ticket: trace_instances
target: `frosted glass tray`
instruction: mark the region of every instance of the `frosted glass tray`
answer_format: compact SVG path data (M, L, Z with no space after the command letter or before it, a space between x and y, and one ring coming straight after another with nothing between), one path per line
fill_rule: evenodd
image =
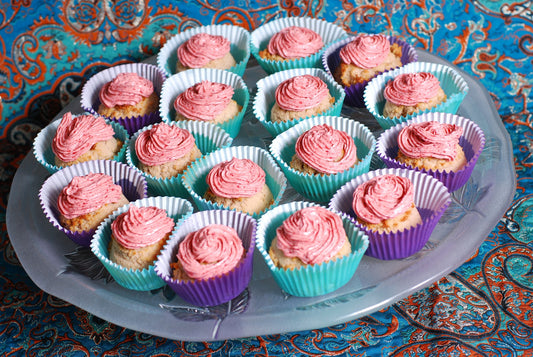
M405 259L393 261L382 261L365 256L351 281L340 289L327 295L313 298L300 298L285 295L276 284L260 255L256 253L253 277L247 291L230 303L212 309L195 309L163 289L150 292L135 292L103 279L92 279L69 268L69 261L65 255L76 251L76 245L49 223L41 211L37 197L39 190L48 173L38 163L31 153L24 159L13 180L7 212L8 233L17 255L30 278L43 290L112 323L135 330L176 340L203 341L219 340L298 331L326 327L361 317L383 308L427 286L455 269L471 256L497 223L511 203L516 187L511 142L491 99L486 89L474 78L459 70L471 89L457 113L476 122L483 130L488 141L468 184L453 194L453 201L423 250ZM271 138L249 111L236 144L266 146ZM378 136L381 130L373 118L364 110L345 108L342 114L362 121ZM258 66L249 67L244 76L250 90L255 90L255 82L265 74ZM419 60L451 64L424 51L419 51ZM78 100L74 100L64 111L80 112ZM290 188L284 197L285 201L299 198Z

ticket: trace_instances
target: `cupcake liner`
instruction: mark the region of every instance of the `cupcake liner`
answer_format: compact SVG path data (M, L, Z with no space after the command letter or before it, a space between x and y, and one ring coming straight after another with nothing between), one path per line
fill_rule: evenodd
M347 36L346 32L340 27L330 22L324 20L307 17L288 17L274 20L267 23L259 27L251 33L250 48L251 53L256 59L261 67L269 74L285 70L299 68L321 68L321 56L325 48L331 43ZM323 48L316 53L307 57L284 61L276 61L263 59L258 53L266 48L272 36L276 33L290 26L297 26L311 29L320 35L324 44Z
M275 92L278 86L284 81L296 76L306 75L306 74L315 76L324 81L327 85L331 96L335 98L334 104L327 110L319 115L326 116L336 116L340 115L345 97L345 93L342 87L332 79L333 78L324 71L316 68L298 68L275 73L262 79L257 82L257 91L253 101L253 111L255 116L259 121L269 132L274 137L305 119L305 118L296 119L279 123L270 121L270 112L275 103Z
M220 204L205 200L203 196L207 189L206 177L209 172L216 164L231 160L232 158L247 159L251 160L258 164L266 173L266 183L273 195L274 201L268 208L258 213L251 215L255 218L259 217L269 210L278 205L287 185L285 176L267 151L258 147L250 146L234 146L222 149L211 153L200 159L193 162L184 173L182 177L182 182L189 194L190 194L199 210L228 209Z
M135 143L140 134L145 131L151 129L154 125L150 125L138 131L131 139L126 152L126 160L128 165L145 177L148 187L150 193L155 196L173 196L185 198L189 196L181 181L182 173L174 177L165 179L157 178L142 171L138 168L139 160L136 154L135 147ZM210 123L193 121L182 121L178 122L173 122L168 124L188 130L194 137L198 148L201 152L204 155L221 148L229 147L233 140L224 130Z
M236 101L243 108L235 117L220 124L214 124L225 130L233 139L237 136L240 130L241 124L249 102L250 96L248 89L244 81L241 77L234 73L222 70L212 69L205 69L192 69L173 75L166 80L163 86L160 103L160 115L163 121L169 123L175 120L176 111L173 104L177 96L189 88L203 80L207 80L217 83L222 83L234 87L234 94L232 99Z
M111 239L111 222L117 217L128 210L131 205L142 207L154 206L165 210L168 216L172 218L176 223L171 236L178 229L181 222L192 214L193 208L191 204L185 199L173 197L150 197L141 199L135 201L118 209L103 222L99 226L96 231L90 245L92 252L101 262L118 284L128 289L142 291L146 291L160 288L165 285L164 281L155 273L155 263L145 269L140 270L136 270L125 268L114 262L109 259L108 245Z
M169 39L161 49L157 56L157 66L169 77L177 73L176 69L177 57L177 50L180 45L196 34L203 33L222 36L229 40L231 44L230 52L236 61L236 65L227 70L238 75L243 76L247 64L250 56L250 50L249 46L250 38L250 33L242 27L224 24L219 25L210 25L191 28L176 35Z
M111 81L120 73L136 73L140 76L152 81L154 86L154 90L159 96L166 77L164 73L156 66L144 63L129 63L108 68L92 76L83 87L81 95L81 107L85 110L96 115L100 103L99 96L99 92L103 85ZM161 121L158 111L143 116L127 117L105 117L111 120L117 122L125 128L128 132L131 135L143 127Z
M320 264L307 266L296 269L288 270L276 267L268 253L271 244L276 234L276 230L290 215L299 210L316 204L300 201L294 201L274 208L259 219L256 238L256 246L263 257L275 280L283 291L291 295L303 297L317 296L329 293L345 285L353 276L369 244L368 236L345 215L341 215L344 228L352 247L352 253L342 258Z
M121 186L124 196L130 201L136 200L147 196L147 187L146 180L137 172L129 167L125 164L107 160L95 160L73 165L56 172L46 179L40 189L39 194L39 199L41 207L46 217L52 224L55 227L67 235L71 240L80 245L88 247L95 230L80 232L71 231L65 228L60 224L59 219L60 215L57 206L57 200L62 189L69 184L74 177L86 175L90 173L103 173L112 176L114 183Z
M209 210L195 213L182 223L163 250L155 265L155 270L159 277L181 297L191 304L199 306L212 306L221 304L231 300L240 294L249 284L252 274L253 257L255 246L256 220L250 216L240 212L224 210ZM234 228L242 240L246 253L242 261L234 269L227 273L210 279L185 282L173 279L170 264L176 261L176 257L180 243L187 234L211 224L221 224Z
M369 171L370 166L373 153L374 153L376 140L370 130L362 124L353 120L347 118L330 116L319 116L304 120L276 137L272 142L270 146L270 152L281 168L291 186L299 193L306 198L318 202L328 202L335 192L344 184L348 181L359 175ZM343 131L353 138L357 148L357 155L359 162L354 166L340 173L328 175L315 175L305 174L290 167L290 163L295 152L295 145L298 138L305 132L315 126L322 124L327 124L331 126L335 129Z
M351 36L351 37L335 42L326 48L322 56L322 64L328 74L332 76L340 65L341 61L339 54L341 49L346 45L354 40L358 36ZM364 90L369 81L358 83L344 88L346 94L345 103L351 106L363 108L365 107L363 96ZM391 45L395 43L402 47L401 63L404 65L418 61L418 55L414 47L401 39L391 36L386 36Z
M359 228L366 232L369 238L369 247L365 254L383 260L389 260L405 258L419 251L425 245L443 213L451 202L451 194L441 182L429 175L413 170L388 168L368 172L353 179L340 188L330 201L329 208L335 211L343 213L349 216ZM356 216L352 208L353 194L357 186L375 177L387 174L392 174L408 178L412 181L414 190L414 202L422 218L422 223L414 227L392 233L381 233L368 229L356 221Z
M467 82L460 75L457 71L450 67L445 65L435 63L423 62L413 62L397 69L380 74L369 82L365 88L363 96L366 107L375 118L383 129L387 129L395 125L406 121L410 119L414 116L429 112L442 112L455 114L469 90ZM382 115L385 102L383 92L387 82L392 79L401 74L419 72L429 72L436 76L440 83L441 87L447 96L446 100L435 107L428 110L416 113L412 115L392 118L385 117Z
M33 143L33 154L38 162L51 174L52 174L62 169L63 168L55 165L55 155L52 149L52 143L57 131L57 129L62 119L58 119L49 124L38 133ZM127 147L129 143L129 136L127 131L118 123L106 120L106 122L112 126L115 132L114 137L122 141L123 143L121 148L112 160L119 162L123 162L125 159ZM83 114L72 115L74 116L78 116Z
M434 112L419 115L404 123L398 124L382 133L377 142L377 154L388 167L393 168L401 168L410 169L426 173L434 177L440 181L452 192L460 188L467 182L471 175L477 161L485 145L485 137L483 131L472 121L463 117L447 113L440 113ZM436 121L440 123L453 124L457 125L463 128L463 134L459 141L459 145L463 148L467 162L466 166L463 169L456 172L448 171L420 169L400 162L395 159L399 150L397 138L402 129L412 123L420 123L427 121Z

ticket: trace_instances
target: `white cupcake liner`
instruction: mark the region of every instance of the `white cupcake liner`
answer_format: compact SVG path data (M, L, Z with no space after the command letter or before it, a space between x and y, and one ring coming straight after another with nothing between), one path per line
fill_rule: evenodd
M109 255L108 246L111 239L111 223L121 214L127 211L132 204L138 207L145 207L154 206L165 210L168 216L172 218L175 222L173 233L178 229L181 222L192 214L193 208L191 204L185 199L174 197L149 197L141 199L135 201L118 209L101 223L94 234L90 247L93 253L101 262L118 284L128 289L142 291L146 291L160 288L165 285L164 281L158 277L155 271L155 262L148 268L140 270L136 270L125 268L109 259Z
M236 61L236 65L227 70L241 76L243 76L250 54L249 41L250 43L250 33L242 27L231 25L222 24L218 25L210 25L197 27L188 29L170 38L161 49L157 56L157 66L169 77L177 73L176 67L177 61L177 50L179 46L193 36L200 33L206 33L212 35L217 35L225 37L231 44L230 52Z
M320 68L321 64L321 56L323 51L329 44L347 36L347 33L340 27L330 22L320 19L308 17L287 17L271 21L259 27L251 33L250 48L251 53L255 57L262 68L269 74L284 70L304 67L309 68ZM259 52L266 48L270 40L273 35L290 26L297 26L310 29L320 35L324 44L323 48L316 53L307 57L285 61L279 61L265 60L259 56Z
M380 74L369 82L365 88L363 97L364 97L365 106L378 122L383 129L387 129L395 125L406 121L410 119L414 116L429 112L442 112L455 114L468 92L469 88L467 83L463 77L454 69L448 66L436 63L422 62L413 62L397 69ZM447 97L445 101L430 109L407 116L389 118L382 115L385 102L384 94L383 94L386 83L401 74L419 72L429 72L436 76L440 83L440 85Z
M296 201L277 206L259 219L256 238L256 246L263 257L274 278L282 290L291 295L303 297L317 296L329 293L345 285L353 276L369 244L368 236L345 215L340 215L352 249L351 254L340 259L290 270L276 267L269 254L270 246L276 234L276 230L290 215L303 208L318 205L308 202Z
M312 75L321 79L327 84L330 94L335 100L332 106L327 110L319 115L324 116L339 116L341 112L343 103L345 98L345 92L341 86L333 80L333 78L324 71L316 68L297 68L278 72L261 79L257 83L257 91L253 101L253 112L255 116L259 121L269 132L274 137L307 118L294 119L286 122L279 123L270 121L270 112L275 103L275 92L278 86L284 81L297 76L306 75Z
M156 196L173 196L187 198L188 194L182 184L181 179L182 173L174 177L165 179L157 178L142 171L138 167L139 161L135 149L135 143L140 134L145 131L150 129L155 125L150 125L140 130L132 136L126 152L126 161L128 165L145 177L150 194ZM229 134L222 129L210 123L194 121L182 121L178 122L172 122L168 125L176 126L189 131L195 139L196 144L201 153L204 155L221 148L229 147L233 140Z
M367 127L360 123L351 119L341 117L329 116L319 116L304 120L277 136L272 142L269 149L271 154L280 166L291 186L304 197L311 200L319 202L328 202L336 191L344 184L348 181L361 174L369 171L372 157L375 150L376 141L372 133ZM336 129L344 132L354 139L357 149L358 162L355 166L337 174L323 175L315 175L305 174L290 167L290 163L295 152L295 145L298 138L305 132L315 126L322 124L326 124Z
M368 172L353 179L340 188L330 201L329 208L335 211L348 215L360 229L366 232L369 238L369 246L366 254L373 257L384 260L389 260L405 258L419 251L426 243L440 218L451 202L451 195L445 186L435 178L424 173L412 170L387 168ZM414 194L414 202L422 218L422 223L414 227L392 233L381 233L369 229L356 221L356 216L352 207L353 193L359 185L375 177L387 174L391 174L409 178L413 184Z
M176 112L174 108L174 102L178 95L198 83L204 80L228 85L234 88L234 94L232 99L236 101L242 108L240 112L233 118L217 125L229 133L233 139L238 135L244 115L248 106L250 95L247 87L244 81L241 77L234 73L222 70L201 68L188 70L171 76L165 82L162 89L159 112L162 120L168 123L175 121Z
M42 185L39 192L39 199L41 207L46 217L52 224L55 227L67 235L71 240L80 245L85 246L89 246L94 230L79 232L70 231L61 225L59 219L60 215L57 205L57 200L63 188L69 184L74 177L86 175L90 173L103 173L109 175L113 178L114 183L121 186L124 196L130 201L147 197L147 183L143 176L125 164L108 160L96 160L73 165L56 172L46 179Z
M485 137L483 132L476 123L466 118L448 113L433 112L419 115L406 122L398 124L382 133L378 139L376 152L388 167L395 168L403 168L410 169L426 173L436 178L440 181L452 192L460 188L467 182L471 175L475 165L485 145ZM397 161L396 158L399 148L397 139L400 132L403 128L413 123L427 122L425 121L436 121L440 123L453 124L460 126L463 130L463 134L459 141L459 145L463 148L467 162L466 166L462 169L456 172L420 169Z
M253 258L255 246L256 220L250 216L240 212L225 210L210 210L195 213L183 222L164 248L155 265L155 270L159 277L165 281L180 297L192 304L200 306L210 306L222 304L238 296L248 285L252 275ZM242 262L229 272L213 278L188 282L179 281L172 278L172 270L170 264L177 261L176 257L181 241L189 234L211 224L220 224L234 228L241 239L246 253Z
M257 164L265 171L266 177L266 183L273 195L274 201L271 205L261 212L251 215L255 218L259 217L269 210L278 205L285 190L287 185L286 178L269 153L265 150L258 147L250 146L234 146L222 149L211 153L198 160L194 161L187 169L182 176L182 182L189 194L190 194L199 210L228 209L220 204L209 201L203 198L208 187L206 181L206 177L209 172L216 164L231 160L232 158L247 159L251 160Z
M52 149L52 143L57 131L57 129L62 119L59 119L52 122L39 132L33 142L33 154L36 159L48 172L52 174L62 169L63 168L55 165L55 155ZM121 148L113 159L114 161L121 162L125 161L126 149L129 143L129 137L128 133L124 127L117 123L112 121L106 120L106 122L112 126L115 132L114 137L122 141L123 143ZM73 117L85 114L75 114Z

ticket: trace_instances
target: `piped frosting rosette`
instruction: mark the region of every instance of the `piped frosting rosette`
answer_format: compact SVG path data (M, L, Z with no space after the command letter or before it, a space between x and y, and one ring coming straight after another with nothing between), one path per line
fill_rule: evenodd
M107 84L114 80L119 74L128 73L134 73L147 80L152 83L153 91L160 95L163 84L166 78L165 74L155 65L143 63L129 63L108 68L92 76L83 87L81 95L81 106L84 110L96 115L98 108L101 102L99 95L101 89ZM124 118L118 117L110 117L107 119L117 122L125 128L128 132L131 135L143 127L161 121L159 114L156 110L155 112L143 116L129 117Z
M183 186L181 180L182 174L169 178L158 178L144 172L138 168L139 160L135 148L138 137L144 132L150 130L155 126L161 124L157 123L146 127L140 130L132 136L126 151L126 161L128 165L145 177L148 185L148 189L151 195L162 196L189 197L188 193ZM218 149L230 146L233 140L230 135L221 128L207 122L187 121L164 123L165 124L185 130L191 134L194 139L194 142L202 154L205 155ZM165 147L170 143L164 139L160 144L154 143L154 146L159 147L157 150L165 151ZM154 151L154 155L161 157Z
M222 70L200 68L202 69L192 69L173 75L166 80L163 86L159 109L161 117L167 123L174 121L176 114L174 103L177 97L188 89L203 81L207 81L227 85L234 89L232 99L236 101L242 108L236 116L228 120L216 125L228 132L231 137L235 138L239 133L242 121L250 99L248 88L242 78L234 73ZM200 107L197 102L198 111L211 111L214 109L209 107L209 99L207 98L204 105Z
M250 48L251 53L266 72L270 74L280 71L297 68L320 68L321 64L321 55L325 47L331 43L340 39L346 36L346 32L340 27L330 22L324 20L307 17L287 17L273 20L257 28L251 33ZM318 35L321 39L323 46L314 53L305 57L296 58L286 61L277 61L264 59L258 53L268 47L271 38L289 27L298 27L311 30ZM299 38L289 38L279 40L286 44L278 44L287 48L287 50L305 35L305 40L302 46L307 47L312 38L303 33Z
M465 80L457 71L450 67L442 64L425 62L413 62L397 69L380 74L369 82L365 88L363 96L366 108L375 118L383 129L387 129L395 125L406 121L417 115L427 112L441 112L455 114L469 90L468 84ZM440 85L447 97L446 100L434 107L423 112L419 112L412 115L390 118L383 116L383 108L385 104L384 90L387 83L399 75L409 73L425 73L432 73L439 81Z
M338 190L329 202L329 209L348 215L358 227L369 236L369 246L366 254L373 257L384 260L402 259L410 256L420 251L428 241L440 218L451 202L450 194L446 187L438 180L424 173L412 170L402 169L388 169L370 171L355 178L348 182ZM422 219L422 223L404 230L388 233L371 230L356 221L356 216L352 207L354 192L358 186L374 178L385 175L395 175L408 178L411 182L414 193L414 203L418 210ZM397 189L392 195L402 191ZM382 209L382 205L374 205Z
M222 304L234 298L244 291L251 279L253 258L255 246L256 220L250 216L241 212L225 210L208 210L194 213L182 223L163 250L156 263L155 269L158 276L162 279L182 298L193 305L202 306L210 306ZM240 239L243 249L238 257L218 233L228 228L214 229L212 238L206 239L198 233L196 237L190 236L190 240L202 241L206 244L195 244L196 249L190 251L184 245L184 252L188 252L187 259L193 262L191 270L193 271L195 264L210 265L209 277L203 278L206 269L202 269L196 279L188 281L173 280L171 263L176 263L180 245L188 235L212 225L218 225L231 228ZM229 271L218 273L221 265L229 264L233 265L237 262Z
M327 85L329 93L335 100L331 107L319 115L326 116L336 116L340 115L345 96L345 93L341 86L334 81L325 71L315 68L298 68L275 73L262 79L257 82L257 91L253 101L253 111L255 116L259 121L268 131L274 137L298 123L306 118L295 119L284 122L272 122L270 119L270 113L272 108L276 102L276 91L279 85L285 81L297 76L311 75L320 79Z
M249 45L250 39L250 33L242 27L238 26L223 24L225 25L210 25L191 28L181 32L168 40L158 53L157 58L157 66L169 77L176 73L177 53L178 47L193 36L202 33L213 35L222 36L230 42L230 52L237 64L228 70L240 76L243 75L250 56L250 49Z
M330 260L315 264L311 264L297 269L284 269L276 266L269 254L270 246L277 233L277 229L296 212L309 207L323 207L309 202L295 201L280 205L268 212L259 219L256 238L256 246L263 257L275 280L283 291L291 295L303 297L317 296L329 293L340 288L348 282L354 275L363 255L368 247L368 236L345 215L340 215L342 226L351 245L352 250L350 254L339 259ZM327 245L328 240L326 236L320 235L330 231L318 222L307 222L307 226L312 226L317 240ZM305 221L300 231L305 234Z
M322 55L322 64L328 74L333 75L341 63L341 59L340 55L341 49L356 39L358 36L350 36L350 37L334 42L325 49ZM364 108L365 105L363 97L364 89L369 81L361 82L344 88L346 95L345 103L351 106ZM400 46L402 50L401 63L404 65L418 61L418 55L414 47L399 38L391 36L384 36L390 45L396 44ZM376 62L368 62L367 65L371 66L375 66L380 63L376 58ZM370 50L372 50L374 46L370 46ZM367 56L371 58L373 56Z
M60 222L60 217L58 207L58 198L63 188L69 184L74 177L87 175L91 173L102 173L112 177L114 183L120 186L125 197L130 201L142 198L147 197L147 186L146 181L143 176L125 164L109 160L97 160L80 163L70 166L56 172L46 179L40 189L39 194L39 199L41 207L45 215L52 225L64 233L74 242L83 246L89 246L94 230L79 232L72 231L63 227Z
M217 203L212 202L202 198L208 188L206 179L212 168L218 164L231 161L233 158L250 160L257 164L265 173L265 182L272 194L274 201L268 208L251 216L258 218L267 211L278 204L286 188L286 178L269 153L265 150L258 147L250 146L233 146L215 151L192 163L183 174L182 178L182 182L188 193L190 194L199 210L228 209Z
M191 215L193 211L191 203L184 199L175 197L168 197L156 196L136 200L122 207L111 214L97 229L91 242L91 250L104 266L118 284L128 289L142 291L147 291L163 287L166 283L155 273L155 262L146 269L136 270L125 268L118 264L110 260L108 247L111 239L112 229L112 223L122 214L129 211L131 204L138 208L143 208L154 207L158 209L155 215L151 212L138 214L128 218L128 225L132 226L136 223L137 227L133 227L134 232L138 231L142 232L144 226L149 225L149 220L156 222L164 222L167 216L174 221L174 226L169 241L178 228L182 221ZM139 240L145 240L149 232L139 235ZM162 217L161 210L163 210L166 217ZM146 218L148 223L140 223Z
M299 193L306 198L318 202L328 202L332 196L343 184L357 176L369 171L372 157L375 150L376 141L370 130L364 125L351 119L335 116L318 116L304 120L274 138L270 146L269 151L280 166L291 186ZM296 143L303 134L313 128L322 125L326 125L332 129L343 132L355 145L356 163L345 168L337 161L339 153L345 150L342 140L346 139L335 133L331 134L331 130L326 131L321 130L319 134L313 138L309 138L305 143L305 154L315 161L319 160L322 164L316 167L323 171L331 171L325 174L311 174L303 173L291 167L290 163L296 152ZM327 158L331 154L335 154L336 158ZM333 153L334 148L338 153Z
M485 137L483 132L477 124L466 118L457 115L446 113L434 112L419 115L404 123L397 124L383 132L378 139L376 149L378 155L387 166L391 168L401 168L417 170L428 174L436 178L440 181L452 192L463 186L468 180L472 174L473 170L485 144ZM449 171L419 169L398 161L396 157L399 150L398 137L402 129L413 123L421 123L433 121L444 124L456 125L462 129L462 134L459 140L459 144L463 150L467 161L467 165L457 172ZM445 149L436 147L433 149L442 153ZM435 145L438 145L437 140L435 140ZM437 138L442 141L442 137Z

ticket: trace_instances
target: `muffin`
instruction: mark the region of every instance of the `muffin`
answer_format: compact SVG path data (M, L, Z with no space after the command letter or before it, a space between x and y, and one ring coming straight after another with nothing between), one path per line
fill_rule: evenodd
M266 48L259 52L259 56L264 59L274 61L286 61L309 56L318 52L323 48L324 43L320 35L311 29L299 26L289 26L274 34L270 39Z
M226 70L237 64L230 51L231 42L223 36L219 35L214 35L206 33L199 33L192 36L178 47L177 52L177 56L176 71L179 72L194 68L212 68Z

